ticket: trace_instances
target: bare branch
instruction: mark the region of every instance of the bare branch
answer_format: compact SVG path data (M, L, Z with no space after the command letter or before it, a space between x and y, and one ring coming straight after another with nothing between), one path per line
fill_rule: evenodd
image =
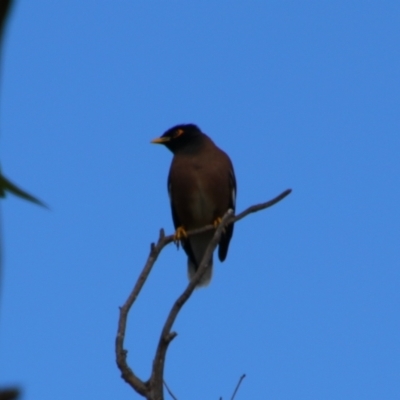
M124 304L120 309L120 313L116 340L115 345L116 357L116 361L121 373L122 378L138 393L150 400L163 400L163 376L166 353L170 342L175 338L177 334L171 331L174 322L179 312L183 306L190 297L206 270L208 262L213 252L219 243L221 235L225 227L245 217L249 214L268 208L277 203L291 193L291 189L288 189L278 196L267 202L252 206L236 216L233 216L233 211L229 210L224 216L221 222L217 228L213 225L209 225L202 228L186 232L188 237L211 230L215 230L213 238L210 242L202 261L194 277L188 284L184 291L175 302L171 309L163 328L159 341L153 363L152 373L150 379L146 382L137 377L127 363L127 350L124 349L124 341L125 337L127 320L130 309L136 300L154 265L159 255L164 247L174 241L174 235L165 236L164 231L161 229L159 238L156 244L152 243L149 256L143 269L132 291ZM243 375L240 380L233 396L235 396L239 386L244 377Z
M150 380L152 387L157 388L162 387L163 377L163 372L166 354L169 344L176 335L177 334L171 331L173 324L180 310L189 298L200 281L208 266L207 266L212 254L219 242L222 233L227 224L227 222L233 213L233 210L228 210L224 216L207 248L199 267L194 277L188 284L185 290L178 298L171 309L163 328L162 331L154 360L152 374Z
M163 381L165 387L167 390L169 394L173 399L174 400L178 400L174 394L172 392L168 386L165 380L164 379L164 383Z
M231 400L234 400L235 397L243 380L246 376L244 373L240 378L237 385L231 398Z
M287 189L279 195L267 202L251 206L239 214L230 218L227 222L226 226L227 226L240 220L252 213L254 213L270 207L282 200L289 195L292 191L292 189ZM196 235L207 231L215 229L214 225L211 224L201 228L193 230L187 232L187 236ZM166 244L172 243L174 239L174 235L170 235L165 237Z
M120 315L116 340L116 361L121 373L122 378L140 394L145 396L148 389L145 382L139 379L129 367L126 360L127 352L123 347L124 340L125 336L127 319L129 311L139 294L150 273L155 262L162 249L166 245L164 244L165 238L164 231L161 229L159 239L156 246L153 242L151 246L150 254L144 267L131 293L125 303L120 309Z

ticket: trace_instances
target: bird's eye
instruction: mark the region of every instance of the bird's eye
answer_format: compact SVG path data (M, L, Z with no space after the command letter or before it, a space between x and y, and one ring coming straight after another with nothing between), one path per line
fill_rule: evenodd
M184 133L184 130L182 129L178 129L175 131L174 138L174 139L180 136Z

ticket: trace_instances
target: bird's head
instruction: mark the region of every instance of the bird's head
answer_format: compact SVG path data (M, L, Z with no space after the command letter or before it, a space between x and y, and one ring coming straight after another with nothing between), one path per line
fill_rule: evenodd
M152 140L151 143L157 144L161 144L165 145L168 149L174 153L182 151L190 151L192 148L197 146L205 135L201 131L196 125L192 124L183 124L172 127L168 130L160 137Z

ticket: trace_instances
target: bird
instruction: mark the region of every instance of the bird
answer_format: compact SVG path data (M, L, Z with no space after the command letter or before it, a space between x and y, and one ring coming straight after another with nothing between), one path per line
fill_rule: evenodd
M189 281L193 278L200 265L208 245L214 234L214 230L187 237L187 231L197 229L212 224L217 227L225 213L230 209L235 210L237 187L233 165L229 157L225 152L215 145L211 138L201 131L194 123L177 125L167 130L162 136L152 140L151 143L164 145L173 153L173 157L169 172L167 184L173 222L176 229L174 239L181 244L187 256L188 275ZM231 223L224 230L221 236L218 247L218 256L221 263L226 259L230 241L232 237L234 227ZM212 279L213 259L212 255L205 272L197 286L207 286Z

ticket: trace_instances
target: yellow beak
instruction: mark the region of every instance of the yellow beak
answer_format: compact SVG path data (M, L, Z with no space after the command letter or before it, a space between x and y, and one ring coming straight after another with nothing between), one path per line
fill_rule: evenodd
M151 141L152 144L163 144L171 140L171 138L167 137L158 137L160 138L156 138L152 140Z

